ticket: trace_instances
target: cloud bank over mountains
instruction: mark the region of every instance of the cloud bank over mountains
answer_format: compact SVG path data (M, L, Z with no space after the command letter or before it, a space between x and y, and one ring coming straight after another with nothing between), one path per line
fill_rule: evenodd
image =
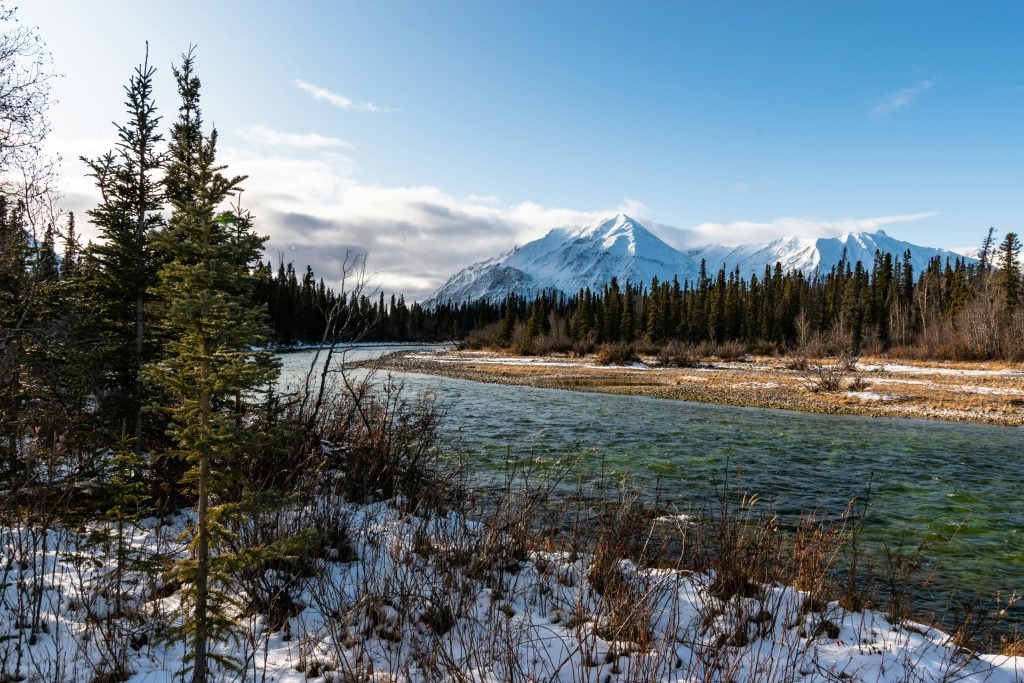
M364 250L369 256L367 271L373 275L373 284L386 290L404 293L408 299L423 299L456 270L483 257L534 240L556 226L585 223L618 210L644 216L649 212L638 202L626 199L621 204L589 211L547 206L528 201L505 205L494 195L459 197L431 185L389 187L360 181L356 164L349 156L333 151L297 154L282 148L231 147L222 152L231 169L247 173L243 203L256 215L258 228L270 235L266 254L275 264L280 259L294 262L298 269L309 263L319 277L334 283L347 254Z
M875 232L889 225L919 221L937 216L938 212L924 212L914 214L832 220L809 217L783 217L767 222L742 221L727 223L703 223L679 232L684 236L680 242L672 244L678 248L718 244L725 246L733 246L753 242L767 242L783 237L811 238L822 237L834 237L851 232Z
M432 185L388 186L363 180L350 143L338 137L314 132L282 131L260 124L228 131L221 139L220 159L233 173L247 174L241 203L255 215L257 229L268 236L266 255L276 266L279 259L300 269L311 264L317 276L336 287L347 254L368 253L367 273L371 276L370 286L405 295L408 300L423 300L454 273L470 264L540 238L553 228L586 224L615 213L625 213L641 220L660 238L680 250L714 243L727 246L768 241L781 237L833 237L845 232L872 231L888 225L928 219L936 213L841 219L786 217L765 221L709 222L683 227L658 222L640 200L626 197L614 205L585 210L526 201L507 202L484 187L467 196L459 196ZM86 240L96 236L83 214L100 200L90 180L68 160L64 207L79 213L79 228ZM106 141L60 141L70 149L82 147L97 155Z
M539 238L555 227L586 224L615 213L625 213L645 221L653 232L677 249L684 249L713 243L728 246L772 240L781 237L833 237L846 232L875 231L884 226L927 219L935 213L824 220L811 217L780 218L764 222L704 223L687 228L653 221L650 209L637 199L625 198L616 205L587 210L545 205L530 201L508 203L487 192L460 197L432 185L392 187L362 181L356 161L334 148L303 148L265 145L258 149L238 147L224 149L224 157L233 170L248 173L244 202L258 218L257 225L270 235L267 254L273 260L293 261L298 269L309 263L319 277L335 282L347 253L364 250L369 256L367 271L373 275L373 283L387 291L404 293L409 300L422 300L452 274L470 264ZM308 134L279 134L273 140L306 140Z

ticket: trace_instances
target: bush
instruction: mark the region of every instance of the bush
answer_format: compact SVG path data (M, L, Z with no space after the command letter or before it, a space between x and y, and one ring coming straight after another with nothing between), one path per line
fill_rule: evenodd
M736 340L728 340L714 345L712 354L724 361L733 361L744 360L748 352L748 347Z
M355 406L340 442L345 447L343 475L341 483L345 497L354 502L388 499L400 494L414 504L437 493L439 474L436 459L436 446L441 415L431 395L422 395L410 403L404 399L402 385L389 379L377 393L364 393Z
M694 367L697 363L697 357L694 351L693 347L683 344L677 341L670 341L662 346L658 351L657 358L660 365L667 367Z
M602 365L623 365L637 360L633 345L621 342L603 344L599 347L595 357L596 362Z
M357 382L343 372L327 393L330 398L314 418L305 421L309 425L306 450L316 455L308 457L306 465L308 492L322 495L325 482L329 484L348 501L362 503L402 496L413 506L427 501L440 502L448 490L437 461L437 443L442 415L431 393L408 399L403 385L389 376L375 383L371 375Z

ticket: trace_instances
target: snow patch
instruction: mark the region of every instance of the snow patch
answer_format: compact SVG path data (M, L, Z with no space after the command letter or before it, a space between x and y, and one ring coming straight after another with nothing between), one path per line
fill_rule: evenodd
M890 395L869 391L848 391L844 394L849 397L867 401L889 401L893 400Z

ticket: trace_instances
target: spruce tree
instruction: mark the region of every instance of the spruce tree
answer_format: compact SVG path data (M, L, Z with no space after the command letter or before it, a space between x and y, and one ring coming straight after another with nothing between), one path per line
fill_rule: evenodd
M136 455L143 451L143 410L146 402L140 372L149 354L145 353L148 292L155 282L156 264L151 243L152 232L161 225L162 189L158 173L165 159L157 146L163 138L157 129L160 121L153 98L153 77L156 69L148 65L148 48L146 59L138 66L125 87L128 122L117 126L118 141L113 151L93 160L85 159L101 193L102 201L99 206L87 212L104 241L91 249L96 266L89 281L90 293L99 309L104 337L105 364L114 370L114 380L104 393L114 398L109 417L112 428L117 430L125 420L131 425Z
M1017 309L1021 295L1021 267L1019 261L1021 243L1016 233L1008 232L1005 236L999 248L999 256L1000 270L999 281L1004 300L1005 310L1009 315Z
M55 249L53 224L49 223L44 233L43 239L38 248L35 266L35 276L37 282L53 283L57 281L60 277L58 265L58 261Z
M989 228L985 238L979 251L979 270L984 271L988 270L991 265L991 261L993 253L995 226Z
M249 216L238 209L223 211L224 202L238 193L242 177L225 177L216 163L216 130L206 137L198 127L199 80L193 75L193 51L189 52L175 74L183 100L182 115L174 129L168 187L172 210L168 230L161 234L159 245L164 259L155 293L160 298L169 337L165 358L147 368L147 376L169 394L170 434L189 467L184 480L194 488L196 516L190 545L194 559L179 567L190 588L186 598L191 608L182 632L190 644L192 681L203 683L210 678L210 642L231 627L221 611L227 601L215 548L228 532L218 521L218 503L225 500L230 467L243 453L253 450L261 440L252 405L258 389L276 379L277 367L269 353L252 351L252 346L266 341L265 313L252 304L249 269L258 263L264 239L254 234Z
M60 276L62 280L67 280L77 275L80 258L80 250L75 225L75 216L73 212L68 212L67 225L67 230L64 236L64 249L60 267Z
M23 405L25 360L24 355L24 328L30 311L29 304L31 285L28 264L30 249L23 221L23 205L19 202L11 203L0 193L0 434L3 463L0 473L4 477L17 475L20 469L19 452L24 442L22 431L21 414Z

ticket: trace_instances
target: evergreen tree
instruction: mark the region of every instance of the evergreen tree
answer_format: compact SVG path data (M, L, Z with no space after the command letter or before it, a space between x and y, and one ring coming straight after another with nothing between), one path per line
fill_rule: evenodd
M634 300L633 295L633 288L627 283L623 300L622 305L618 338L627 342L632 342L634 338L635 324Z
M24 386L24 329L29 312L30 276L28 269L29 246L22 218L23 209L20 202L10 205L4 196L0 193L0 438L3 438L4 475L15 475L19 469L18 454L23 443L21 421Z
M1016 233L1008 231L999 247L999 262L1000 266L999 283L1003 294L1005 309L1009 314L1016 311L1021 299L1021 268L1019 259L1021 248L1021 243Z
M193 73L193 54L190 50L175 73L183 101L182 116L174 130L171 167L175 178L169 229L161 234L160 246L166 260L160 270L156 292L163 302L165 321L172 336L164 359L148 367L148 377L170 395L171 436L189 465L184 479L195 487L196 515L190 546L195 560L179 566L183 577L190 582L189 604L192 610L182 629L191 646L192 681L204 683L211 677L209 643L230 627L221 610L228 598L219 588L223 579L217 568L215 548L228 531L217 522L217 493L227 489L226 476L231 463L258 446L260 437L250 404L257 389L273 381L278 369L269 354L250 350L265 340L264 313L252 304L248 269L258 262L264 239L252 233L250 217L240 211L222 212L223 203L238 192L242 177L225 177L215 164L216 131L206 137L197 129L199 82Z
M510 293L505 302L501 326L498 337L498 342L503 346L507 346L511 343L515 320L515 308L516 298L514 294Z
M156 69L148 65L148 55L131 77L125 89L128 121L117 127L118 141L114 150L94 160L85 159L101 193L102 204L87 212L104 241L91 249L96 265L89 281L92 297L100 315L104 337L105 367L114 368L113 383L102 393L113 398L109 419L113 431L126 421L133 426L135 453L141 454L143 447L143 409L146 402L141 377L141 367L147 359L145 351L148 293L155 281L156 265L150 235L161 223L161 183L157 175L165 159L156 147L163 138L157 129L160 121L153 98L153 77Z
M80 256L80 249L75 224L75 216L73 212L68 212L67 225L67 231L64 237L64 249L60 269L60 275L62 279L66 280L75 276L78 271Z
M35 266L35 274L37 282L45 282L49 283L56 282L60 277L57 258L54 241L54 230L51 222L45 230L43 239L39 246Z
M990 227L983 242L979 252L979 269L982 271L988 270L991 264L993 252L995 227Z

